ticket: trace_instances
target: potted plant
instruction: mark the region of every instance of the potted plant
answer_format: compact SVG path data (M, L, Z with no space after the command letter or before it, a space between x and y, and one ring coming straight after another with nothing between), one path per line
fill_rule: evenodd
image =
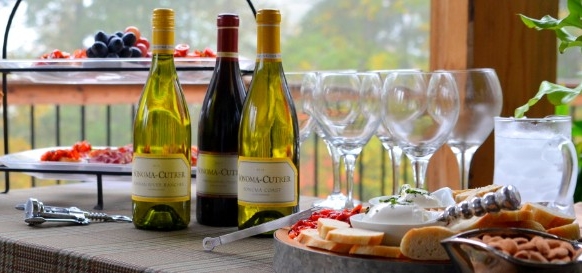
M562 53L567 49L577 47L582 48L582 35L577 36L570 33L566 28L582 30L582 1L578 0L567 0L568 15L560 20L549 15L544 16L540 19L536 19L528 17L522 14L519 15L524 24L528 27L540 30L553 30L560 42L559 47L559 52ZM550 103L558 107L567 105L579 95L582 93L582 82L574 88L570 88L559 84L543 81L540 85L539 89L535 96L528 100L526 104L516 109L514 115L515 118L522 118L529 109L541 99L545 96ZM582 201L582 173L579 172L578 179L574 195L574 202ZM573 136L582 136L582 121L574 121L572 129ZM582 143L576 143L576 148L580 154L582 147ZM560 114L570 114L566 111L562 110ZM579 160L579 164L582 164L582 160Z

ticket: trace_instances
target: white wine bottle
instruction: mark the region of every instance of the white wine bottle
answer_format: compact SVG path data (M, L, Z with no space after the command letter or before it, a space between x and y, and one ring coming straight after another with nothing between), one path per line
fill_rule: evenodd
M257 56L255 68L243 109L239 132L238 200L238 229L243 229L276 219L297 212L299 200L299 134L298 123L294 105L285 79L282 62L280 46L280 27L281 15L278 10L268 9L258 10L256 17L257 25Z
M239 16L235 14L219 14L217 18L217 58L215 68L202 105L198 125L198 157L196 187L196 218L198 223L211 226L237 226L238 213L237 192L238 136L240 121L245 95L245 88L241 76L238 60L238 38Z
M152 59L149 73L139 101L133 129L133 145L134 151L132 167L132 206L133 222L136 228L140 229L161 230L176 230L186 228L190 223L191 200L191 125L189 112L176 71L173 54L174 48L174 12L170 9L154 9L152 19Z

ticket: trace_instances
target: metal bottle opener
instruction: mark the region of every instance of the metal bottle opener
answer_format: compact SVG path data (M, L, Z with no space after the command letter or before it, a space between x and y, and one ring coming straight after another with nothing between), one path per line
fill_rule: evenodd
M24 210L25 214L25 222L31 225L36 225L48 222L66 222L84 225L90 224L91 220L107 222L132 222L131 217L120 215L108 215L104 213L99 213L80 210L79 208L75 207L64 208L64 207L45 206L42 202L34 198L29 198L26 203L17 205L14 207L19 210Z

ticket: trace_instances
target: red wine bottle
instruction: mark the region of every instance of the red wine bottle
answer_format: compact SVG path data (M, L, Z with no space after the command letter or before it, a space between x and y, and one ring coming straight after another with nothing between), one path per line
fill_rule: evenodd
M198 223L211 226L236 226L238 214L237 196L238 134L241 115L246 92L241 76L238 59L238 36L239 16L234 14L219 14L217 20L217 56L215 68L202 105L198 126L198 146L199 150L197 166L196 191L196 217Z

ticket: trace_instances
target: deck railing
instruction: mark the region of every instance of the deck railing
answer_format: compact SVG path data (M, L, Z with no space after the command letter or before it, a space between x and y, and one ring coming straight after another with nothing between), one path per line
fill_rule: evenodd
M141 86L106 85L100 86L87 86L79 85L61 86L30 84L8 80L7 97L9 107L7 124L2 123L2 129L8 131L9 153L56 146L71 146L77 141L86 140L95 146L122 146L131 142L131 130L135 105ZM354 195L356 199L363 200L380 195L391 194L392 184L390 159L375 136L365 148L358 160L355 179ZM300 170L301 194L305 195L325 197L332 189L331 159L323 142L314 134L303 143L301 149ZM81 182L86 181L72 180L38 179L26 174L11 172L9 180L11 189ZM193 125L193 145L196 141L197 131L196 125L205 88L204 86L188 86L184 87L189 104ZM408 162L403 158L401 183L411 178ZM83 98L76 101L72 100L72 96ZM0 180L0 186L4 184L4 176ZM342 188L346 188L344 178ZM97 98L91 103L91 97Z

